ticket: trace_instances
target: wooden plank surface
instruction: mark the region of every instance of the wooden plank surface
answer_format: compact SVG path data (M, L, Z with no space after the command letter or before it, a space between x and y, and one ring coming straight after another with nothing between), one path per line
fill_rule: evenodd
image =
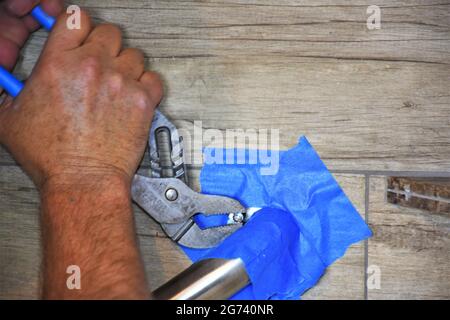
M166 95L161 108L179 126L191 133L194 121L201 121L202 128L228 129L271 128L280 130L280 148L286 149L294 145L300 135L305 134L331 170L352 172L395 171L450 173L450 96L448 90L450 75L450 0L377 0L382 10L381 30L368 31L366 27L366 9L374 1L366 0L277 0L208 0L200 1L110 0L106 1L76 0L71 2L87 7L95 20L119 23L124 32L126 46L137 46L145 52L148 65L161 73L165 81ZM386 205L384 177L371 178L369 220L376 234L369 244L369 264L379 265L382 273L381 289L368 291L368 298L449 298L449 217ZM0 298L37 298L39 288L39 256L38 197L30 181L23 175L9 155L0 146ZM138 236L150 285L153 289L187 266L189 262L148 216L135 207ZM316 287L305 294L303 298L338 299L342 298L357 299L364 298L364 245L358 244L349 249L345 257L332 266ZM29 74L38 57L47 35L42 30L31 37L15 72L23 78ZM364 176L339 174L337 178L360 212L364 213Z
M368 264L378 266L381 273L381 282L380 289L373 289L368 291L368 299L450 299L450 217L446 215L414 209L401 207L386 203L386 177L370 177L370 212L369 223L375 235L369 240Z
M396 177L388 177L387 194L387 199L389 203L397 204L403 206L420 209L437 213L450 215L450 178L418 178Z
M0 299L12 298L23 299L37 298L39 293L39 276L41 251L40 240L39 215L39 197L31 182L18 167L10 167L0 166ZM187 267L190 263L188 259L172 241L168 239L154 221L139 209L134 206L137 233L150 287L154 289ZM329 269L329 274L323 277L317 286L306 294L305 298L335 299L348 298L357 299L363 297L364 287L364 257L363 246L359 244L349 249L347 255ZM337 175L338 180L347 194L360 212L364 212L364 177L356 175ZM198 171L192 171L191 181L198 188Z
M39 213L39 196L32 183L26 175L17 167L10 167L0 166L0 299L23 298L38 298L39 277L41 249L40 242ZM152 287L156 287L189 265L189 261L182 253L164 234L160 228L150 217L134 205L136 230L146 268L149 283Z
M73 2L86 7L98 21L110 21L120 24L124 31L126 45L135 46L144 50L149 64L163 75L166 87L166 98L161 107L172 119L189 121L202 120L204 128L274 128L280 130L281 148L287 148L296 143L299 135L306 134L331 170L393 170L446 172L450 166L450 96L447 91L450 72L450 1L381 1L382 15L382 30L369 31L366 27L366 10L371 1L265 1L261 3L256 1L101 1L85 0ZM24 51L24 59L16 71L23 76L29 73L37 58L46 35L42 32L35 35Z

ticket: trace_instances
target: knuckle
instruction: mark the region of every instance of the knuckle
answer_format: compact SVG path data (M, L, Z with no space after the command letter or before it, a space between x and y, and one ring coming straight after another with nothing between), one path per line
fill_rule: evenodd
M157 82L153 84L150 90L150 93L153 101L155 105L159 104L162 99L164 94L164 90L161 82Z
M135 48L133 48L131 49L135 56L141 61L142 60L143 62L144 58L144 54L142 50Z
M107 23L108 24L103 24L98 27L98 28L103 29L104 32L108 34L109 37L121 38L122 36L122 32L120 28L116 25Z
M115 92L120 91L124 88L125 84L125 77L120 73L116 72L109 74L107 81L106 80L108 88Z
M135 64L140 66L143 67L145 63L144 57L144 53L140 50L135 48L131 48L126 50L129 51L125 54L127 55L129 60L130 60Z
M152 106L149 98L147 94L142 90L139 90L134 94L133 99L134 105L140 109L145 110Z
M94 80L99 78L100 77L101 69L101 63L100 59L94 56L89 56L84 58L81 62L79 66L81 72L86 79Z
M125 66L132 69L137 71L139 70L141 74L144 72L145 64L144 55L141 50L137 49L125 49L127 50L123 51L117 62L124 67Z

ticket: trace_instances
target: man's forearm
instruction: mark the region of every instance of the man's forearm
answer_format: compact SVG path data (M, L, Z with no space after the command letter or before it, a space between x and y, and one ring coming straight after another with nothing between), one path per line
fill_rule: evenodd
M9 97L0 106L0 144L6 147L41 192L44 259L44 298L82 298L86 299L131 298L149 298L143 266L136 243L130 197L130 184L144 153L155 108L162 100L163 88L159 75L145 69L145 56L139 49L122 47L122 34L117 26L103 23L95 27L86 10L80 10L77 16L79 24L76 28L67 28L67 20L73 16L66 12L59 15L38 61L19 96L13 99ZM0 30L0 47L6 47L0 60L7 58L10 63L0 63L11 70L30 31L34 29L28 14L39 1L24 1L8 0L5 6L0 6L0 15L9 17ZM75 274L67 274L71 267L81 272L81 290L71 289L67 285ZM43 9L54 15L61 11L63 1L42 1ZM2 34L21 34L24 38L7 48Z
M134 224L131 205L129 184L119 177L98 178L93 177L88 180L83 178L73 183L64 182L55 184L51 183L46 184L41 193L42 201L42 227L44 250L44 289L43 294L45 298L69 298L96 299L121 298L125 299L148 298L149 296L143 265L137 248L134 229ZM66 282L70 274L66 274L67 268L72 265L79 266L81 273L81 289L68 289Z

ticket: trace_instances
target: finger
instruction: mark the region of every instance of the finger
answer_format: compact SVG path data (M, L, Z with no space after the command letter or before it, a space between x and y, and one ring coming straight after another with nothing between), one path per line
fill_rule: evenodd
M148 71L143 74L139 80L139 81L144 87L152 102L155 108L161 101L163 96L163 86L162 81L160 77L157 73L150 71Z
M14 98L6 93L1 89L0 90L0 112L6 112L4 111L8 109L8 106L12 106L11 105L14 100ZM3 127L5 126L0 126L0 128ZM1 123L1 119L0 121Z
M61 0L40 0L40 4L44 11L51 16L55 17L59 16L63 9L63 1ZM28 30L32 32L33 31L37 30L40 26L38 22L29 14L22 18L23 23L24 23Z
M0 65L7 69L8 70L12 70L16 62L19 52L20 49L18 45L10 39L4 38L0 36L0 42L1 46L0 55Z
M39 0L6 0L5 3L5 7L9 13L17 17L21 17L29 13L33 8L35 6L39 3Z
M27 29L31 32L33 32L40 28L40 24L30 15L28 15L24 17L23 16L22 20Z
M85 41L84 46L94 48L94 50L107 53L114 57L119 55L122 44L122 34L120 29L116 25L110 24L103 24L98 26L93 30Z
M115 64L118 71L127 77L137 80L143 75L145 67L144 55L141 50L136 49L132 48L127 48L121 52L119 56L115 60Z
M20 19L4 13L0 13L0 37L8 39L16 44L17 46L22 47L28 37L29 33L28 29L26 28L24 24Z
M28 31L32 32L38 30L40 26L38 22L31 16L29 15L22 18L23 23L28 30Z
M67 20L69 19L70 15L66 13L63 13L59 15L56 23L50 35L46 46L46 50L58 51L59 50L69 50L74 49L81 46L90 34L92 27L92 23L90 18L86 11L82 10L80 12L80 28L70 29L67 26Z
M8 131L7 114L8 113L10 112L13 101L13 97L10 96L5 93L0 89L0 143L5 143L5 141L6 135Z

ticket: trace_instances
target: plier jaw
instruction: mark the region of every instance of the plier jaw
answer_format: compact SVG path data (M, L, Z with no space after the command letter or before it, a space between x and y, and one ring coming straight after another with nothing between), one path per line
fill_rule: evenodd
M132 198L138 205L160 224L162 228L169 238L181 245L192 248L208 248L216 246L228 236L240 228L246 220L244 207L236 200L227 197L201 194L194 191L186 185L187 181L186 167L183 158L183 141L176 128L163 114L157 111L150 130L149 145L151 166L150 177L135 175L132 186ZM193 218L198 214L209 216L222 214L230 217L226 225L207 228L200 228Z
M134 178L132 186L132 196L134 201L145 211L160 224L165 233L174 241L184 246L192 248L208 248L216 246L228 236L240 228L243 224L245 220L245 209L239 202L231 198L220 196L200 194L192 190L182 181L176 178L152 178L136 175ZM209 216L221 214L225 214L233 217L227 225L203 229L198 226L194 220L194 215L201 214L205 216Z

